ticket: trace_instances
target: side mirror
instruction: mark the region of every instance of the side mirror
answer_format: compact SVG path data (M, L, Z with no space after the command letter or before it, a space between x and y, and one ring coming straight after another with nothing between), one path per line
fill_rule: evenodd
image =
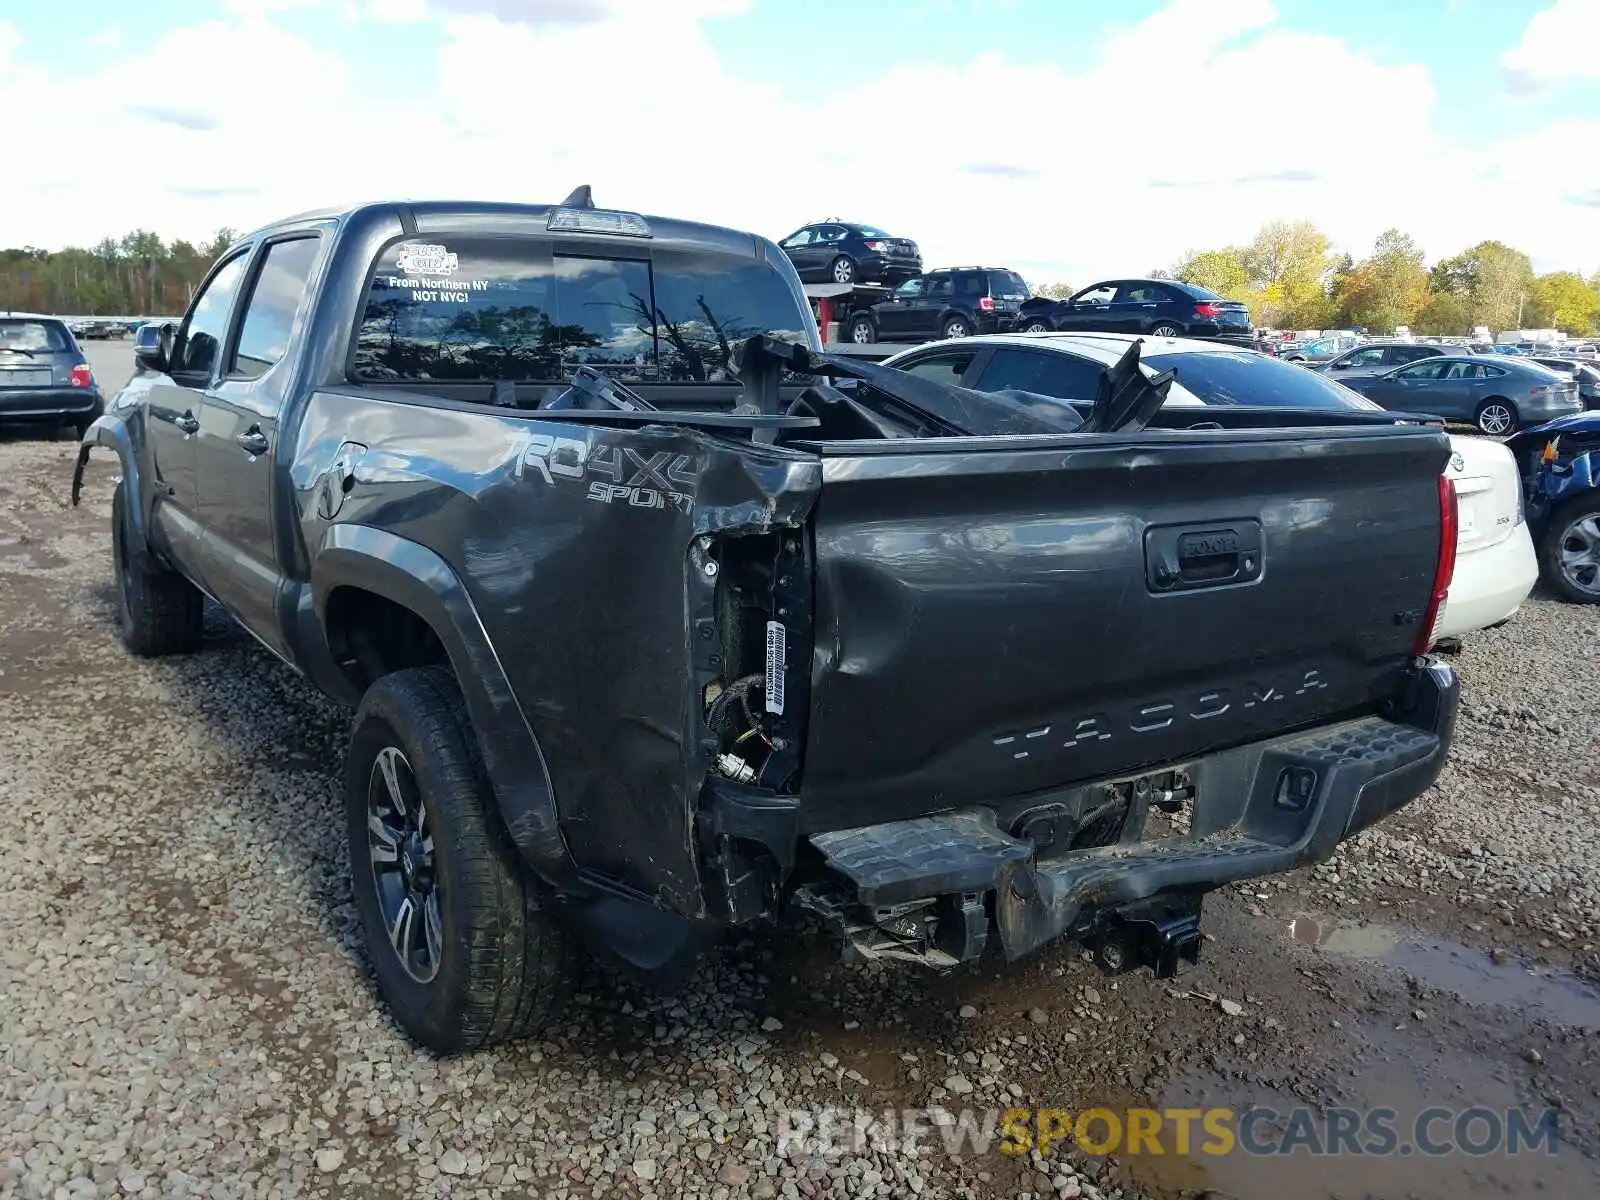
M170 368L170 356L172 341L172 328L170 324L150 322L143 325L136 331L133 345L135 364L142 369L165 374Z

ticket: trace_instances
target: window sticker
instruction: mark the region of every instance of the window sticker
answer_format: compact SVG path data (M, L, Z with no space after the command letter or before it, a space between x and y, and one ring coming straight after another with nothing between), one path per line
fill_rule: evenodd
M442 244L424 243L409 243L401 246L394 262L402 274L387 280L390 285L411 289L411 298L418 303L468 303L472 293L490 290L489 280L457 280L450 278L459 268L459 256Z

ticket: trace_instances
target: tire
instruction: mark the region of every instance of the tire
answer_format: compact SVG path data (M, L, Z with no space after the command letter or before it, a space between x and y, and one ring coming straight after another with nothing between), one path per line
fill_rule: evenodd
M856 270L854 262L848 256L840 255L829 266L829 279L836 284L850 284L856 282Z
M1039 333L1052 332L1051 327L1046 321L1035 319L1025 323L1020 326L1019 331L1026 333Z
M1508 400L1498 397L1491 397L1479 405L1474 416L1475 423L1482 433L1492 436L1506 436L1515 432L1519 425L1518 413L1514 404Z
M538 1031L558 1010L569 988L571 956L562 930L553 922L536 879L524 868L499 822L463 697L451 673L441 666L392 672L371 685L358 708L350 741L345 778L348 846L354 895L379 990L399 1025L416 1042L442 1055L470 1051ZM390 920L407 904L414 919L399 939L411 952L403 957L390 935ZM393 801L396 787L405 802L405 813ZM390 845L404 850L388 862Z
M972 327L965 317L953 316L946 319L942 326L942 336L946 339L964 338L972 335Z
M869 316L859 315L851 319L848 328L848 338L851 343L857 345L867 345L874 344L877 339L877 334L875 324Z
M1150 328L1149 335L1155 337L1182 337L1182 330L1177 326L1168 322L1159 322Z
M1537 552L1542 579L1568 602L1592 604L1600 603L1600 503L1590 496L1560 507L1551 516L1539 538ZM1581 553L1587 565L1564 561L1563 551L1570 546L1575 558Z
M116 485L112 505L113 562L118 584L118 635L127 649L139 657L156 657L193 652L199 648L203 634L203 594L186 578L157 561L143 544L132 545L126 513L125 483Z

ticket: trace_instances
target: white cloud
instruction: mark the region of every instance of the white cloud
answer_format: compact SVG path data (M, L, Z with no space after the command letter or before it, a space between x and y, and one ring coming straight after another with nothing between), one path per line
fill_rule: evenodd
M0 111L49 111L90 135L86 156L59 156L0 179L0 244L87 242L137 226L194 238L324 204L384 196L558 200L579 183L592 183L598 203L727 224L776 236L829 213L865 220L919 240L930 263L987 262L1016 266L1031 278L1081 281L1169 264L1186 250L1248 239L1264 220L1310 218L1357 255L1391 224L1410 231L1435 258L1489 236L1589 272L1600 262L1595 210L1565 200L1600 194L1600 157L1570 154L1571 146L1596 144L1600 120L1480 147L1451 146L1431 131L1434 85L1424 65L1382 63L1342 38L1281 27L1272 0L1179 0L1103 40L1090 67L1076 72L980 52L959 66L905 61L820 98L742 73L715 52L701 21L741 10L748 0L360 0L361 18L428 23L437 36L436 62L401 104L360 83L361 27L343 45L315 44L277 23L273 12L308 0L231 0L236 16L173 31L149 50L89 79L47 77L0 24ZM1296 133L1272 106L1300 96L1337 96L1340 127L1370 133L1402 127L1407 136L1349 142ZM925 120L901 120L909 97L988 97L988 104L953 103Z
M1600 39L1600 3L1595 0L1557 0L1550 7L1533 15L1518 44L1503 55L1500 62L1512 91L1524 93L1536 92L1568 79L1600 79L1600 59L1595 51Z

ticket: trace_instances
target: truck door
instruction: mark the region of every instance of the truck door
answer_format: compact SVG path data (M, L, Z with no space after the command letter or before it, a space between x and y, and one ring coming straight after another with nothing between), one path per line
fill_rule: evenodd
M279 418L292 374L282 366L310 291L309 282L323 243L316 234L300 234L265 244L245 295L242 314L215 383L203 399L196 457L201 516L210 560L206 574L214 596L253 633L275 650L287 652L274 603L283 577L282 558L275 540L274 502L277 478Z
M197 479L197 439L204 396L219 369L222 349L250 253L243 250L214 268L195 299L173 342L168 373L153 384L147 396L148 432L153 462L154 506L152 512L152 532L158 546L206 587L203 523L199 511Z

